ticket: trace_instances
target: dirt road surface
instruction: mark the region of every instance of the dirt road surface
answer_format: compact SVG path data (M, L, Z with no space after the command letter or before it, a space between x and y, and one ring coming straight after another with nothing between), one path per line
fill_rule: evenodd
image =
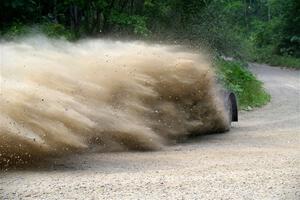
M254 64L249 67L264 82L265 86L272 96L271 103L260 109L256 109L250 112L240 112L240 120L228 134L210 135L197 138L182 144L178 144L157 152L134 152L93 154L83 155L60 161L49 169L9 171L0 173L0 199L273 199L300 199L300 71L276 68Z

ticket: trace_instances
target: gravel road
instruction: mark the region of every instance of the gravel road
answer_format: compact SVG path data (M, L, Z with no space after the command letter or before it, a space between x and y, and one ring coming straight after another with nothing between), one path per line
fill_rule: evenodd
M272 96L272 101L265 107L248 112L240 112L240 122L234 124L232 130L226 134L210 135L201 137L154 152L135 152L92 154L83 155L60 161L49 169L0 172L0 199L273 199L300 199L300 71L276 68L263 65L252 64L250 68L265 84L265 86Z

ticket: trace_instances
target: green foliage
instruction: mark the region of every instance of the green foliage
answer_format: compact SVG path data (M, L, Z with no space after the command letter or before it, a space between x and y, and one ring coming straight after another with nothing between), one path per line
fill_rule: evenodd
M122 1L110 0L88 0L90 1L78 0L49 1L43 0L4 0L3 9L6 12L0 12L0 18L4 25L9 28L13 23L30 24L48 24L43 29L50 37L57 37L61 35L69 37L96 36L114 35L123 36L156 38L160 40L166 38L190 45L197 46L204 46L210 50L225 54L234 54L241 51L240 46L241 41L226 22L223 15L218 14L218 11L224 3L220 4L216 1L212 0L168 0L164 1L158 0L126 0ZM73 35L68 35L65 30L70 30Z
M276 18L271 21L267 23L260 20L256 19L251 22L251 26L253 27L250 36L251 40L256 47L263 47L268 45L272 45L274 46L278 45L281 39L280 30L281 25L282 27L282 21L278 18Z
M38 34L40 33L45 35L51 38L63 38L68 40L72 40L76 39L74 34L68 30L63 26L61 24L49 23L43 23L41 24L28 26L28 25L19 24L15 24L4 30L0 33L0 37L1 36L7 40L12 40L18 37L31 34Z
M296 67L300 56L300 0L294 0L166 0L60 0L2 0L0 6L0 34L7 38L11 38L28 33L28 26L35 26L42 32L51 37L64 37L71 40L82 37L91 36L95 37L115 36L161 40L175 41L181 44L189 45L195 48L205 48L211 52L237 58L264 62L281 64Z
M29 28L24 25L20 23L15 23L13 24L6 29L2 30L1 29L0 36L4 37L4 38L9 40L14 38L17 37L28 34L29 32Z
M43 33L49 37L54 38L64 38L68 40L74 40L76 37L73 33L66 29L63 25L55 23L45 23L38 26L42 33Z
M237 96L240 108L243 109L250 109L253 107L258 107L264 105L270 101L270 95L266 93L266 92L263 88L263 84L247 69L243 63L234 61L227 61L220 59L216 59L215 62L216 69L221 82L225 85L226 88L234 92Z
M225 19L226 17L215 11L219 11L223 12L223 4L213 1L203 9L202 12L196 14L189 25L187 26L187 30L188 35L192 42L197 41L201 44L203 44L208 47L214 51L224 55L231 56L240 57L244 52L243 46L242 44L243 42L239 36L239 35L234 32L232 24L231 24Z
M296 0L291 0L287 1L288 5L286 9L286 14L284 20L283 18L282 33L282 38L278 47L280 50L279 54L287 54L295 57L300 58L300 6L300 1Z
M250 60L253 62L263 63L267 63L273 66L289 67L290 68L300 69L300 58L298 58L288 55L280 55L274 54L274 51L272 46L266 46L268 47L261 48L257 48L252 52Z
M123 13L121 13L114 11L111 16L110 21L112 23L119 26L121 28L125 29L132 28L134 34L144 36L148 36L148 35L150 32L147 27L146 24L146 18L138 15L130 15Z
M300 69L300 58L296 58L291 56L286 56L274 55L266 62L274 66L287 67L291 68Z

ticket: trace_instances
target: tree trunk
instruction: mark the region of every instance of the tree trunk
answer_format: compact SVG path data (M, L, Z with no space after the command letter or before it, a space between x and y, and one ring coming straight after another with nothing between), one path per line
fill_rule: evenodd
M248 10L247 6L247 2L248 1L244 0L244 16L245 24L248 30L248 25L247 12L247 8Z
M58 23L57 16L57 0L54 0L53 14L54 22L54 23Z
M268 3L268 21L272 20L271 19L271 8L270 1L266 2Z
M104 13L103 28L103 33L105 34L109 32L110 28L109 22L108 20L110 17L112 10L114 6L115 0L112 0L110 6L109 5L107 13Z
M70 8L70 20L71 30L75 32L76 35L78 33L80 24L78 12L78 7L75 5L71 5Z

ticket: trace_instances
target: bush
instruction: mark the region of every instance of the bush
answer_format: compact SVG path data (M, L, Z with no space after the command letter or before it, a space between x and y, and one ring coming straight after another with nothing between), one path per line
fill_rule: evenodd
M276 55L272 56L270 60L267 62L274 66L290 67L291 68L300 69L300 58L296 58L291 56L283 56Z
M73 33L65 28L63 25L56 23L43 23L45 24L38 25L38 29L43 33L49 37L52 38L62 38L62 37L68 40L74 40L76 38L74 33Z
M268 47L260 48L254 48L250 58L249 60L253 62L266 63L271 65L274 66L288 67L291 68L300 69L300 58L298 58L288 55L278 55L273 53L274 49L273 47L269 46Z
M270 95L265 91L263 87L263 83L256 78L245 66L243 63L235 61L226 61L222 59L215 59L215 66L220 80L224 85L228 89L236 94L238 99L240 109L250 109L253 107L259 107L264 105L270 101Z
M11 40L17 37L19 37L32 34L41 33L51 38L64 38L68 40L72 40L76 39L75 35L70 31L66 29L63 25L55 23L44 23L32 25L25 25L20 23L16 23L8 28L3 30L0 34L3 38L7 40Z
M10 40L16 37L17 37L28 34L30 32L27 26L24 25L20 23L14 23L14 24L5 29L0 32L0 36L1 36L6 39Z

